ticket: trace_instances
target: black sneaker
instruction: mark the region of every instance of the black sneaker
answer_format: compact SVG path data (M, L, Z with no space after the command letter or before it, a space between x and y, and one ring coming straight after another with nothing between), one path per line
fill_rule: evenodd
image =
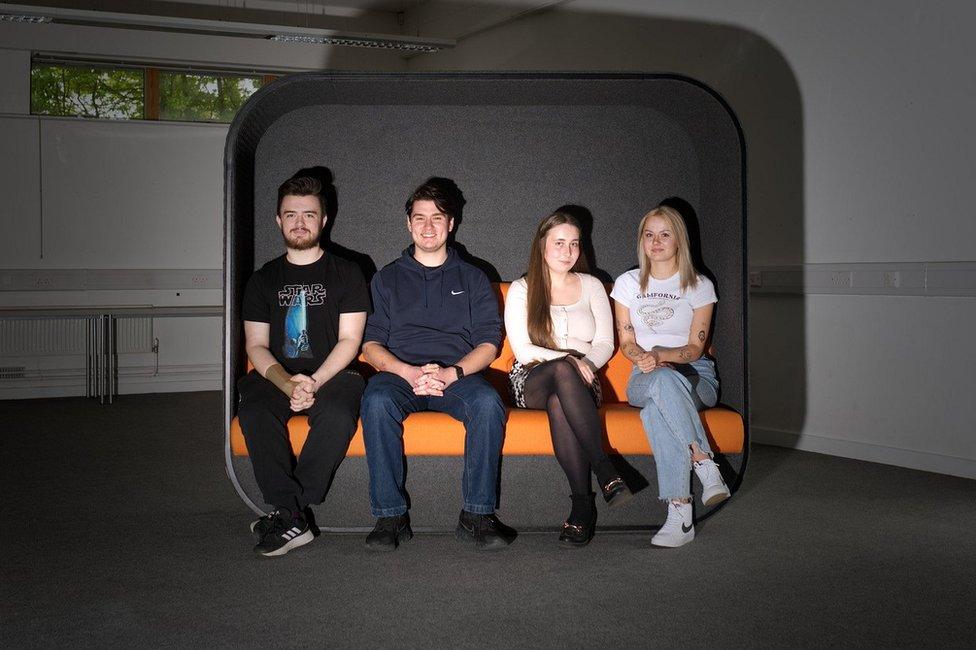
M255 520L250 523L250 531L256 535L259 540L272 528L274 517L277 511L274 511Z
M314 537L306 520L299 514L291 515L286 511L277 510L270 515L270 522L266 531L262 536L260 541L254 548L254 552L265 557L274 557L284 555L293 549L313 541Z
M472 542L478 550L496 550L507 547L517 538L517 531L501 522L494 513L490 514L475 514L462 510L459 516L459 520L456 529L456 538L461 541Z
M400 516L382 517L378 519L372 532L368 534L365 543L367 549L371 551L394 551L400 543L410 540L413 535L409 521L409 514L399 515Z

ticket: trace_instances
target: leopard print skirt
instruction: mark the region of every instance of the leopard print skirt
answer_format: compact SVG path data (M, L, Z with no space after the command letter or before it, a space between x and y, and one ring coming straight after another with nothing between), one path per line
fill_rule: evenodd
M537 366L527 367L516 361L515 361L508 375L509 383L508 381L510 395L515 406L519 408L526 408L524 399L524 384L531 370ZM599 379L598 377L589 387L591 395L595 404L599 409L602 403L602 392Z

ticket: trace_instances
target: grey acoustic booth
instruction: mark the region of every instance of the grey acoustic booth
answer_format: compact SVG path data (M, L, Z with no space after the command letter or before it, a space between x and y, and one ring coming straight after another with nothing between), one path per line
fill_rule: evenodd
M251 272L285 251L274 220L277 185L300 169L326 168L334 180L330 236L337 254L350 255L366 269L384 267L410 243L402 205L410 192L430 175L452 178L468 201L456 230L456 243L495 280L513 281L526 271L529 244L539 219L565 203L580 206L592 216L592 249L598 274L609 280L636 264L636 227L644 212L665 200L680 207L689 223L697 261L715 282L719 298L715 313L714 342L722 386L721 402L742 414L746 427L745 451L722 459L735 484L741 482L748 450L748 427L745 156L742 132L730 108L715 92L688 78L651 74L368 74L312 73L283 77L258 91L239 112L229 130L225 156L225 454L227 472L243 500L257 512L266 510L247 458L232 456L229 440L237 399L235 383L245 370L240 300ZM556 528L567 514L566 482L553 457L508 457L502 462L500 516L515 527ZM410 459L407 478L415 530L452 528L460 505L460 459L424 456ZM371 526L365 458L349 457L339 469L328 500L315 511L319 526L338 530ZM662 520L651 457L630 457L625 460L651 484L623 512L600 511L600 526L639 526Z

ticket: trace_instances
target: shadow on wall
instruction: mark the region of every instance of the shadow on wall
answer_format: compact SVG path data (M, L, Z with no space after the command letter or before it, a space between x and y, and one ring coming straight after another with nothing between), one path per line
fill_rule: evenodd
M305 176L319 179L323 189L321 197L327 220L322 238L328 251L339 257L355 263L360 269L367 281L371 280L377 269L376 264L369 255L346 247L333 241L332 232L339 214L339 207L338 192L334 183L334 176L331 170L324 166L313 166L296 171L293 177Z
M642 13L574 11L573 4L530 14L460 39L456 48L431 55L414 55L409 62L409 71L461 70L628 71L674 73L697 79L722 95L738 118L745 135L747 158L748 243L747 258L749 265L804 263L804 121L802 99L795 75L781 52L761 35L738 26L649 15L653 10ZM805 304L802 296L757 295L748 303L751 425L755 428L792 432L802 431L806 413L806 369ZM463 3L470 15L515 15L517 8L487 3ZM420 25L437 23L430 17L420 16ZM699 252L707 269L709 256L708 249ZM698 213L698 219L707 220L710 215Z
M590 268L589 273L605 284L613 282L612 274L600 268L592 237L594 226L594 218L590 209L584 206L572 204L568 204L559 207L553 212L560 212L569 214L575 218L580 225L581 233L581 244L582 252L585 256Z
M320 165L301 169L293 173L293 177L306 176L318 179L323 187L322 200L324 210L327 216L327 221L323 235L323 240L327 249L338 257L351 261L359 267L368 282L379 268L370 255L347 247L336 242L331 235L339 215L338 191L335 185L333 172L327 167ZM462 259L482 270L488 277L491 282L500 282L502 278L497 269L489 262L471 253L465 245L456 239L463 220L463 207L465 203L463 193L452 179L439 179L451 185L460 199L458 203L461 207L454 219L454 227L449 237L449 241ZM409 237L404 231L404 246L409 246Z
M454 247L460 258L484 272L491 282L501 282L501 277L495 266L488 261L471 253L467 247L457 239L464 217L464 208L466 201L463 192L453 179L438 177L433 177L429 180L437 180L449 189L449 191L455 194L458 213L453 218L454 224L448 238L449 244Z

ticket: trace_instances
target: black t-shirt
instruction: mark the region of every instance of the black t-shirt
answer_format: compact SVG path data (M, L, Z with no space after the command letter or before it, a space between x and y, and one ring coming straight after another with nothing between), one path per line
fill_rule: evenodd
M309 265L296 265L288 262L285 255L270 261L251 277L245 289L242 310L243 320L270 323L269 349L277 361L290 373L310 374L318 369L338 341L338 326L340 313L369 312L369 291L360 269L352 262L324 253L320 259Z

